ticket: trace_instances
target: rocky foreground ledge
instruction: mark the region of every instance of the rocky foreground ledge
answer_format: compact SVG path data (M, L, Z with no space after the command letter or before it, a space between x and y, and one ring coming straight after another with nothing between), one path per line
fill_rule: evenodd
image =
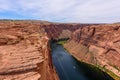
M0 80L59 80L58 75L57 75L55 70L52 64L51 56L50 51L49 43L49 39L46 34L46 33L42 27L40 27L41 23L36 21L0 21Z

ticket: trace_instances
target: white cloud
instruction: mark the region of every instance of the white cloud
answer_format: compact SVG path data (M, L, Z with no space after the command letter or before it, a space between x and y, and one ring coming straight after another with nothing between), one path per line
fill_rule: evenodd
M8 10L10 5L9 2L5 1L6 0L1 0L0 3L0 12L3 11Z
M31 17L35 19L39 19L46 20L54 21L71 22L93 22L119 22L120 20L120 15L119 17L120 12L120 8L119 10L120 4L120 0L0 0L0 12L11 11L15 12L17 14L22 15L27 17Z

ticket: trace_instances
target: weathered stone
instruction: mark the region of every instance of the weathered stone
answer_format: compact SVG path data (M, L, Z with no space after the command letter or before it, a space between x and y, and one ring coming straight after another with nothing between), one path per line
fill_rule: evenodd
M120 63L120 45L119 47L120 41L120 24L106 24L106 25L90 26L84 27L77 30L72 34L72 38L69 42L65 44L65 48L72 53L72 55L76 57L80 60L82 60L88 63L90 63L96 65L101 65L99 66L104 67L104 65L106 69L108 69L117 75L120 76L120 71L119 73L120 66L119 61ZM86 47L86 51L88 51L85 55L85 51L81 50L82 46ZM74 46L71 50L71 48L68 48L72 46L70 45ZM81 45L81 47L76 47L79 45ZM74 44L71 44L71 42L74 42ZM74 48L75 47L75 50Z

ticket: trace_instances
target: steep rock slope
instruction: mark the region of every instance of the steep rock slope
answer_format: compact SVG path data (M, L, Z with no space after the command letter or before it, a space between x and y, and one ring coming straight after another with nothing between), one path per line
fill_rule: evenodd
M94 26L84 27L80 28L73 33L72 36L71 40L67 42L64 46L73 56L82 61L92 64L94 64L94 65L103 67L111 71L117 75L120 76L120 63L119 65L120 59L120 24L108 24L110 25L106 24L108 25L102 25Z
M51 54L50 51L49 42L49 38L48 38L46 33L42 27L40 27L41 23L37 21L0 21L0 80L59 80L59 79L52 64Z
M57 39L66 38L70 38L71 37L71 33L76 30L80 28L81 27L89 26L94 25L99 25L97 24L76 24L68 23L70 24L60 23L53 23L49 24L45 24L40 26L46 29L45 30L48 34L49 38L59 40Z
M51 54L49 45L50 43L50 39L55 39L57 40L63 38L72 38L65 44L65 48L69 51L70 51L72 55L81 60L92 64L99 65L108 69L112 71L119 76L120 75L119 71L120 67L119 61L120 61L119 57L120 57L119 53L120 51L120 26L119 24L107 25L85 24L74 24L56 23L52 23L44 21L18 21L10 20L6 21L2 20L4 21L0 21L0 80L59 80L59 79L55 70L52 64Z
M74 24L59 24L42 21L25 21L5 20L1 20L0 23L0 80L40 80L59 80L58 76L54 68L52 63L51 52L49 44L50 44L50 39L56 39L70 37L71 35L71 31L73 31L83 26L75 24L75 26L74 28ZM86 26L88 25L83 24Z

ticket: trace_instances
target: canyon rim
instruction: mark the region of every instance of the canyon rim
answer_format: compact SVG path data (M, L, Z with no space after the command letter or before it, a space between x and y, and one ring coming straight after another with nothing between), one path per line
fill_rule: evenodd
M72 56L73 56L80 61L97 66L104 68L106 70L111 71L107 73L109 74L116 80L120 80L120 63L119 65L120 59L120 25L119 23L109 24L88 24L68 23L56 23L44 21L34 20L0 20L0 80L59 80L59 78L54 66L53 65L51 55L51 51L50 44L51 40L57 40L66 38L70 39L64 44L64 48L70 52ZM115 74L117 76L115 76L111 74Z

